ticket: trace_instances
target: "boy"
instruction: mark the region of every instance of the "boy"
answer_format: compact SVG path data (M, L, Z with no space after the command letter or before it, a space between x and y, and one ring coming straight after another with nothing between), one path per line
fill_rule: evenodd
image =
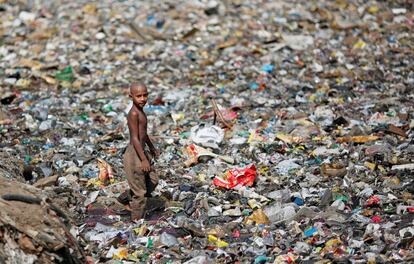
M158 158L159 154L155 148L147 134L147 117L143 110L143 108L147 102L148 96L147 87L143 84L137 84L133 83L130 87L130 92L129 97L133 100L133 105L128 114L127 121L130 134L130 143L127 148L124 155L124 169L127 176L127 180L131 190L132 198L130 204L132 210L131 215L132 220L140 219L144 217L144 212L147 201L146 196L149 196L154 189L158 182L158 178L156 174L151 172L152 168L150 162L152 157ZM149 154L145 149L146 144L151 152Z

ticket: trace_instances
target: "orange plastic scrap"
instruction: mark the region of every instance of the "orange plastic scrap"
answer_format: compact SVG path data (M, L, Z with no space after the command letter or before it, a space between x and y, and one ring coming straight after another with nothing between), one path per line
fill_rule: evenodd
M276 138L290 144L295 143L301 143L305 141L306 140L302 137L298 137L287 135L282 133L278 133L276 136Z
M114 178L112 167L105 161L99 158L96 160L98 160L99 176L98 175L99 181L103 183L103 185L107 185L109 181L110 182L113 182Z
M237 38L230 38L230 39L221 43L217 46L217 49L222 49L236 45L239 41Z
M255 211L254 211L252 215L246 219L254 222L257 224L270 224L270 221L268 217L262 210L263 209L259 209Z
M326 164L326 163L321 166L321 171L322 175L326 177L330 176L335 177L341 177L346 175L347 171L347 169L343 166L339 164Z
M349 136L347 137L340 137L336 139L338 143L345 143L349 142L360 143L364 143L377 140L381 137L377 136Z
M126 248L119 248L115 254L114 253L112 257L113 259L122 260L127 259L128 255L128 249Z

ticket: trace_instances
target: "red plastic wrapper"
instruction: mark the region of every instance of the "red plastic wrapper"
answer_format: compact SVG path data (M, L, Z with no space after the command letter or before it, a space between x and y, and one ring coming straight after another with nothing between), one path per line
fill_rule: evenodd
M232 237L235 238L239 238L240 236L240 231L238 230L234 230L232 234Z
M366 203L366 206L372 206L378 204L381 200L380 198L374 195L370 197Z
M373 216L371 219L372 222L375 223L380 223L381 221L381 217L379 216Z
M250 165L245 168L239 169L241 168L235 168L228 171L220 177L216 176L213 180L213 184L216 186L221 187L228 189L232 189L238 185L247 186L252 186L256 177L257 177L257 173L255 165L251 164L253 165Z

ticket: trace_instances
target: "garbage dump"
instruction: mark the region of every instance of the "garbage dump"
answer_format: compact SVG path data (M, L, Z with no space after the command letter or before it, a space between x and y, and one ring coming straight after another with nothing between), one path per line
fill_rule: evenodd
M412 263L414 259L414 118L414 46L413 35L414 10L412 1L341 1L234 0L164 1L0 1L0 204L0 262L9 263L377 263ZM131 139L126 118L131 107L130 87L132 83L146 84L149 99L143 108L148 122L148 135L161 155L152 167L159 178L158 186L148 195L144 218L132 220L128 202L133 198L124 172L123 155Z

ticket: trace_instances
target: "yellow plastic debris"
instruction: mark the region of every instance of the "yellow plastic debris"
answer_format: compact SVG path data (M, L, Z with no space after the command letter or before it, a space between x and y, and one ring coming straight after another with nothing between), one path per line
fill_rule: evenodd
M370 7L369 7L367 11L371 14L374 14L378 12L379 11L379 7L377 6L372 6Z
M212 243L215 243L216 246L219 247L219 248L228 246L229 244L226 242L217 238L216 236L212 235L208 235L208 241Z
M206 175L204 174L199 174L197 177L198 181L202 182L206 181Z
M97 10L97 8L95 4L86 4L82 9L83 12L90 15L95 15Z
M183 113L172 113L171 116L174 122L175 123L179 121L184 119L185 118L185 114Z
M360 40L353 46L353 49L361 49L365 47L367 45L364 41Z
M248 205L253 209L261 208L261 206L255 199L251 199L249 200L248 201Z
M374 163L368 162L364 162L364 166L368 168L372 171L374 171L376 166L376 164Z
M20 87L21 88L28 88L31 83L31 80L27 79L20 79L16 82L16 86Z
M128 249L124 248L120 249L118 249L118 252L112 256L113 259L117 259L119 260L126 259L128 256Z
M328 241L327 241L325 245L325 247L329 247L341 245L342 243L342 241L338 239L332 239Z

